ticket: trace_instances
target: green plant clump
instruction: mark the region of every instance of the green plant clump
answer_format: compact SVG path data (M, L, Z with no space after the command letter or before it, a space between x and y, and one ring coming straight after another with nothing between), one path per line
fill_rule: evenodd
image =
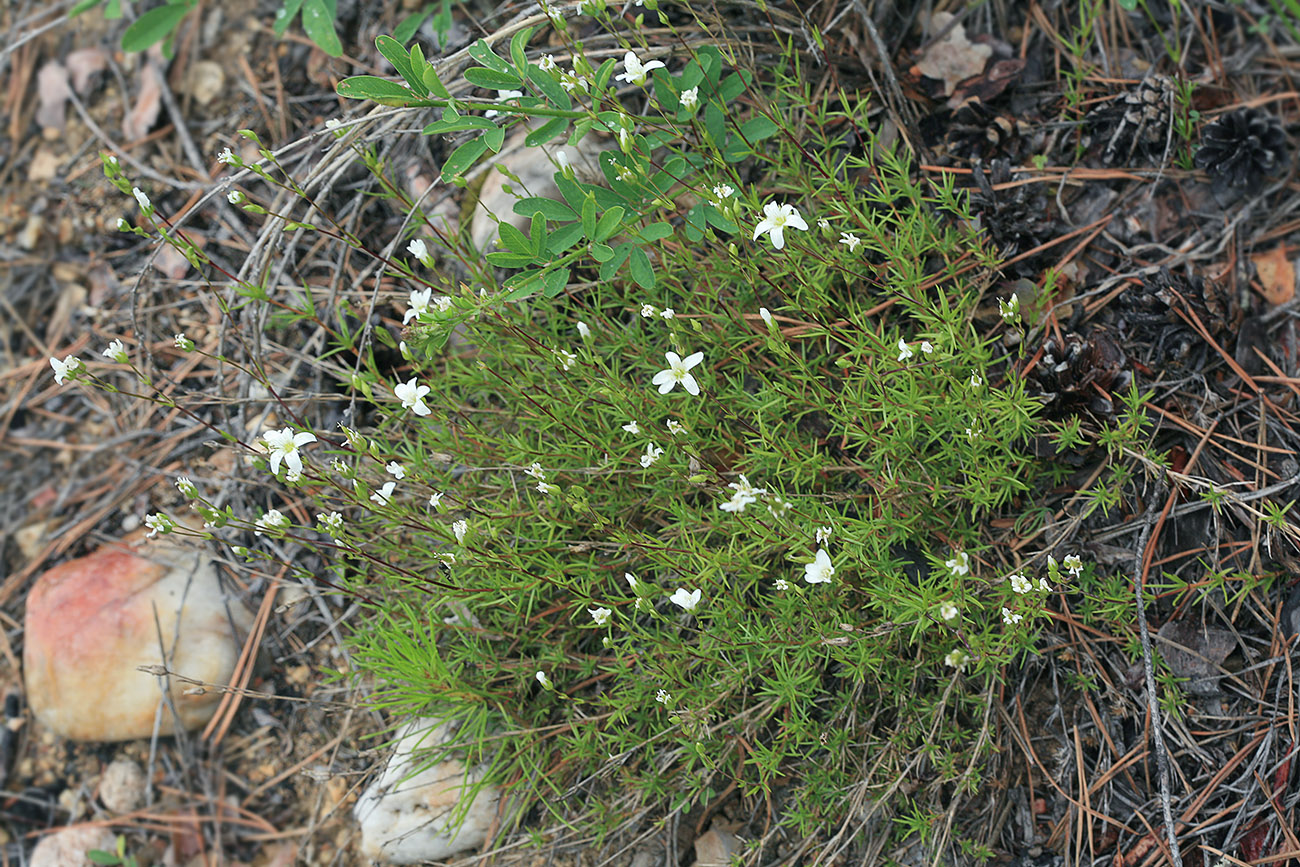
M1031 647L1048 586L989 558L985 521L1029 490L1039 472L1023 443L1042 426L1001 341L974 320L994 260L952 181L919 181L900 147L879 141L869 99L813 90L791 45L761 74L737 59L726 40L683 39L669 56L624 37L618 56L589 62L561 14L552 17L573 58L565 66L531 48L532 30L519 31L502 54L480 41L461 80L448 86L419 48L379 39L404 82L362 76L341 83L340 94L435 111L425 135L458 136L441 176L463 186L512 133L554 165L554 193L521 190L485 258L463 237L442 237L391 180L384 188L411 216L408 255L384 259L385 274L411 288L391 301L407 327L400 343L384 329L360 329L347 306L321 310L323 291L304 287L296 302L276 294L277 323L326 322L337 343L320 362L372 423L327 432L297 425L264 434L259 464L320 517L311 528L274 509L256 518L213 506L188 479L182 490L241 558L272 558L246 531L295 540L325 557L329 581L362 603L367 620L354 634L355 657L395 724L420 715L459 721L462 751L529 804L558 813L559 795L605 786L631 800L684 811L709 804L733 784L743 795L784 799L781 821L803 833L832 829L862 802L886 802L908 778L911 803L892 808L900 828L928 822L933 810L978 787L990 747L988 709L1003 665ZM298 189L267 150L257 166L227 152L222 159L281 189ZM319 217L305 228L379 258L343 229ZM598 172L582 172L558 151L597 152ZM244 304L270 304L268 287L243 282ZM366 334L401 351L402 363L381 362ZM204 268L209 261L178 234L162 232ZM588 816L602 832L618 822L621 808ZM252 192L230 196L251 213L268 213ZM379 157L357 144L356 159L382 175ZM1021 316L1014 296L1000 305L1012 328ZM107 174L125 193L133 187L110 159ZM175 530L173 519L150 515L154 529ZM603 7L586 11L618 33Z

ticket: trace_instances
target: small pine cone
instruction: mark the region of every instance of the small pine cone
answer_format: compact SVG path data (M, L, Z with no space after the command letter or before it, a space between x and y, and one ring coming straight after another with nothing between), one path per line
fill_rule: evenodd
M1256 185L1267 175L1274 173L1284 166L1287 160L1285 135L1277 119L1258 109L1242 109L1221 117L1206 127L1202 135L1201 145L1195 156L1195 165L1208 173L1216 185L1238 188Z
M1102 144L1101 159L1105 165L1128 164L1138 160L1158 159L1163 156L1169 142L1170 128L1170 109L1173 91L1173 82L1162 76L1153 76L1114 99L1090 111L1084 120L1089 133L1085 141L1086 147Z

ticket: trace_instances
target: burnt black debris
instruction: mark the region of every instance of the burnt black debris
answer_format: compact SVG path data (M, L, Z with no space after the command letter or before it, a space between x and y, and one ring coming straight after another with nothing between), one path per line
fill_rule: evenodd
M1246 188L1260 183L1264 177L1278 172L1288 163L1285 134L1276 118L1258 109L1242 109L1223 116L1206 127L1202 135L1201 145L1195 156L1195 166L1207 172L1217 187Z

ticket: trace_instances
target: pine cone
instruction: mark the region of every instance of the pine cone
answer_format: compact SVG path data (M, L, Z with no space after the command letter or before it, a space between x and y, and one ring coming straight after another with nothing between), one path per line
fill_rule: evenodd
M1172 82L1164 76L1152 76L1116 98L1099 106L1088 113L1084 120L1089 133L1085 140L1087 148L1102 143L1101 160L1106 165L1129 164L1137 160L1159 159L1163 156L1169 141L1170 114L1174 89Z
M972 211L980 216L990 236L1004 254L1008 256L1039 245L1040 214L1042 209L1035 186L1027 185L1000 192L994 190L991 184L1002 184L1012 179L1007 160L994 160L990 166L991 182L980 162L973 166L973 175L977 189L970 197Z
M1195 165L1209 174L1216 186L1239 188L1256 185L1267 175L1276 172L1285 165L1287 159L1285 135L1277 119L1257 109L1242 109L1223 116L1203 130L1201 145L1195 156Z

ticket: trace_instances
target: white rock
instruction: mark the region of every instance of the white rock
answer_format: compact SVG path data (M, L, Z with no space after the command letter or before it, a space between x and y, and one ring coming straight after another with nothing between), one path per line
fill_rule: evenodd
M110 763L102 774L99 787L99 796L105 807L115 813L127 813L137 809L144 804L147 785L146 775L137 762L126 758L119 758Z
M354 811L362 832L362 855L383 863L404 865L445 858L455 853L483 844L496 818L500 791L496 786L484 785L474 792L472 787L482 779L483 767L467 771L462 761L450 758L412 774L422 766L421 754L454 738L448 726L435 719L417 719L402 730L394 753L380 777L361 795ZM457 827L449 827L451 815L465 811L464 821ZM467 810L461 800L473 796Z
M111 852L115 850L115 837L110 831L101 827L79 826L62 829L46 836L37 844L28 863L30 867L79 867L91 863L86 856L87 851L94 849Z

